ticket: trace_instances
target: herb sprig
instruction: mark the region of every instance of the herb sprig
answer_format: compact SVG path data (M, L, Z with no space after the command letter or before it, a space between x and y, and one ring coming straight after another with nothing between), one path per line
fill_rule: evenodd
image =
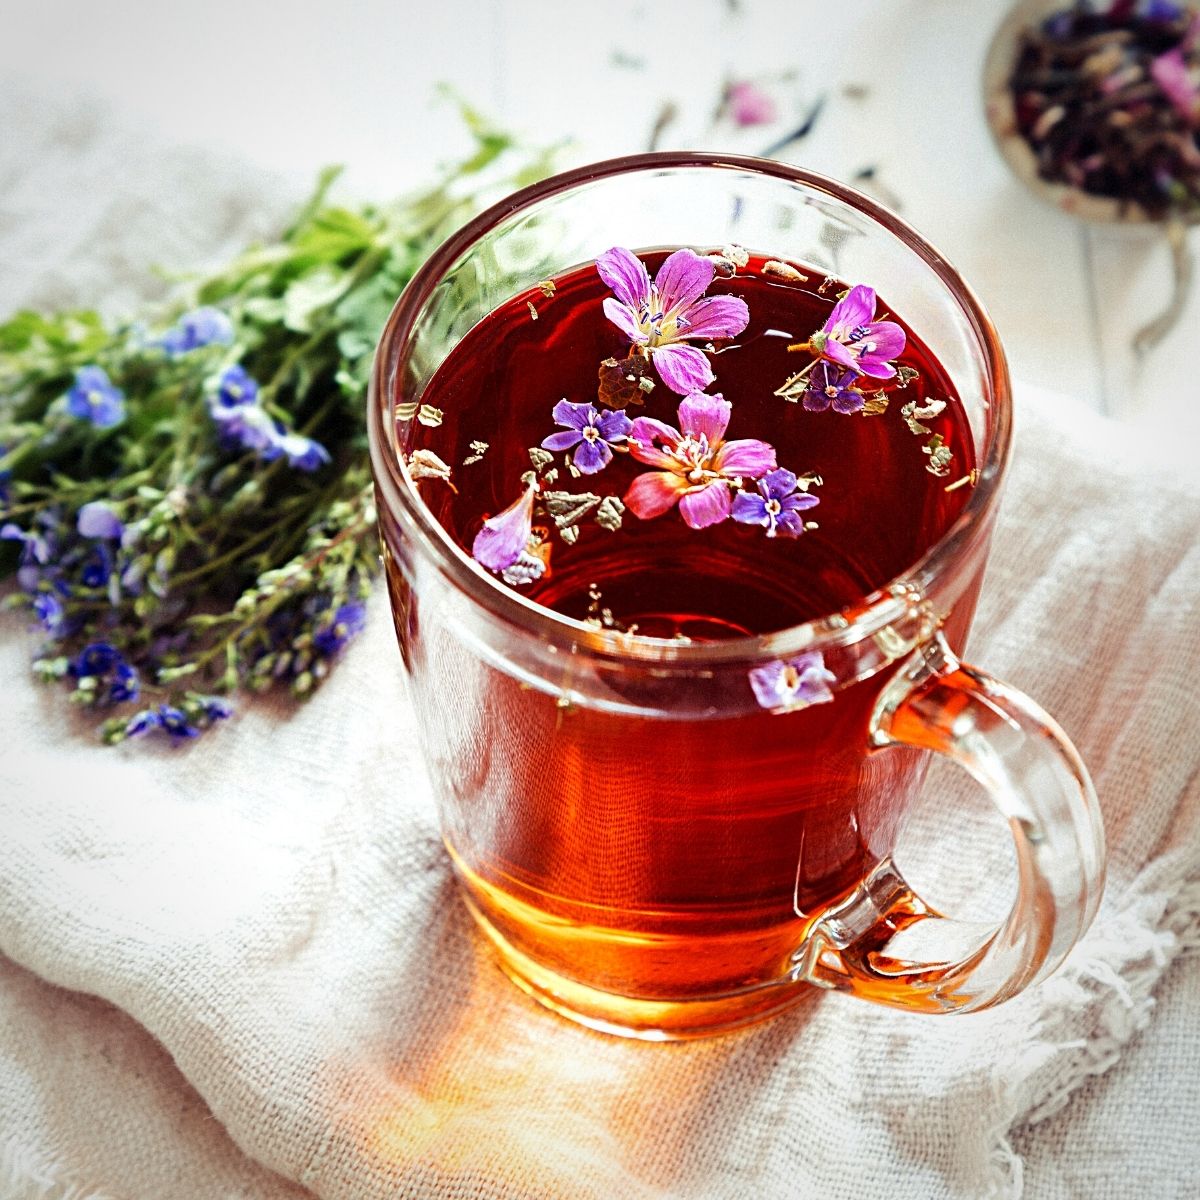
M365 600L379 564L365 426L365 390L376 340L395 300L422 260L448 232L477 210L485 190L519 186L547 172L549 155L526 154L516 172L505 172L512 141L464 106L476 149L429 190L384 206L345 207L329 200L338 169L324 171L312 196L277 241L249 249L229 265L181 290L172 303L134 323L106 323L96 312L18 313L0 325L0 579L15 573L17 585L5 604L31 614L45 642L33 666L39 678L70 682L72 702L112 713L100 729L108 744L158 731L175 739L191 738L231 712L225 694L286 685L296 696L310 695L363 623Z

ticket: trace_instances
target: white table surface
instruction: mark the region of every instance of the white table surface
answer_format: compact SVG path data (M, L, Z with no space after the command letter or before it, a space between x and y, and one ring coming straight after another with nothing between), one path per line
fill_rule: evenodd
M341 3L216 0L187 5L169 0L42 0L35 6L0 0L0 74L27 80L34 89L86 94L174 139L232 151L303 186L323 163L344 162L351 192L380 198L424 179L433 164L454 158L468 144L451 104L435 95L439 81L535 144L573 137L570 161L644 150L661 106L672 100L680 110L658 145L756 153L800 121L820 93L828 100L813 134L783 156L843 179L874 165L885 202L892 203L971 280L999 326L1016 378L1075 395L1097 410L1161 436L1165 455L1200 450L1200 408L1196 400L1190 351L1200 328L1200 292L1169 339L1141 363L1131 353L1132 334L1165 304L1170 287L1167 250L1157 235L1086 228L1024 192L994 152L983 120L979 76L984 47L1007 5L986 0L867 0L833 6L809 0L707 0L687 5L625 0L592 4L526 0L345 0ZM1198 959L1175 971L1160 1017L1113 1074L1080 1094L1064 1114L1016 1136L1030 1196L1122 1196L1111 1153L1103 1175L1088 1179L1062 1164L1062 1148L1072 1137L1114 1152L1139 1179L1152 1167L1129 1134L1128 1112L1153 1103L1161 1073L1194 1024ZM709 121L725 79L755 78L777 95L782 116L773 126L742 129ZM1171 1175L1159 1195L1187 1195L1184 1177ZM1182 1119L1169 1105L1156 1120Z

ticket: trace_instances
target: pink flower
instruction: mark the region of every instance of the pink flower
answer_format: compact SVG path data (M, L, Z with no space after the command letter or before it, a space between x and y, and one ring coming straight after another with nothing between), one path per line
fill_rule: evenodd
M776 712L790 711L816 704L829 702L834 698L829 685L836 683L836 676L826 669L822 653L818 651L807 651L787 661L775 661L749 671L749 681L759 706Z
M1153 59L1150 65L1150 75L1171 104L1185 121L1193 122L1197 121L1197 100L1200 94L1195 75L1191 69L1181 47L1177 46Z
M822 330L812 335L808 344L814 352L840 366L859 374L879 379L892 378L896 372L892 361L904 352L907 337L899 325L890 321L874 321L877 293L866 285L856 285L834 307Z
M604 315L650 357L663 381L672 391L684 396L704 390L715 379L708 360L701 349L685 344L686 340L736 337L746 326L750 317L744 300L731 296L704 297L716 273L714 263L688 249L675 250L661 265L652 285L645 264L627 249L615 247L597 257L596 264L600 277L615 295L603 301Z
M767 443L753 439L722 441L733 406L720 395L689 394L678 406L678 419L683 432L650 417L634 420L628 443L632 458L661 469L638 476L627 490L623 503L639 518L648 519L662 515L678 503L684 522L696 530L727 520L732 508L731 492L746 478L755 478L777 467L775 450Z
M730 83L726 91L726 97L733 119L737 125L744 127L770 123L777 118L777 109L774 99L765 91L750 81L739 81Z
M521 556L529 542L532 532L533 506L538 484L531 482L517 501L501 512L485 520L473 543L472 556L486 568L499 573L512 566Z

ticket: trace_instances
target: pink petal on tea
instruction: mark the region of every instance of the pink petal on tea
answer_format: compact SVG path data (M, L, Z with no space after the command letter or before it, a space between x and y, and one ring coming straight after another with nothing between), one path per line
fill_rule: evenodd
M621 303L635 310L648 301L650 296L650 278L644 263L625 247L613 247L596 258L596 267L601 278Z
M826 332L837 333L847 333L857 327L869 323L874 315L876 304L876 292L866 285L855 285L846 296L835 305L823 328Z
M903 353L906 346L906 336L902 327L895 322L882 321L870 324L866 339L874 343L873 356L887 360L895 359Z
M749 321L749 311L745 301L736 296L716 296L703 298L687 308L680 316L680 334L689 338L723 338L734 337L745 329Z
M685 308L700 298L712 282L715 272L715 263L710 259L697 255L694 251L684 248L674 252L665 260L656 275L655 282L664 312Z
M710 446L716 446L723 437L731 417L732 405L718 393L714 394L695 393L682 400L678 409L678 416L682 430L693 438L706 437Z
M701 529L720 523L729 517L732 505L732 500L729 486L720 482L716 482L682 496L679 502L681 514L686 524L693 529Z
M604 298L602 306L605 316L625 334L633 343L642 344L648 340L648 336L639 326L631 309L612 297Z
M718 451L713 461L712 469L724 475L755 478L776 467L776 450L769 444L756 439L741 439L725 443Z
M688 485L682 477L669 472L649 472L638 476L632 482L623 499L624 505L640 519L651 519L659 516L672 508Z
M682 438L680 432L662 422L652 418L641 417L633 420L628 439L630 454L636 460L648 465L670 469L678 465L675 459L658 447L657 443L662 443L669 450L674 449Z
M536 489L529 485L518 500L500 513L486 520L473 542L472 556L484 566L494 571L501 571L512 565L525 549L531 535L534 494Z
M827 358L842 367L851 370L856 374L860 373L858 359L841 343L830 338L825 344L824 353Z
M702 392L715 378L707 359L699 349L689 346L676 344L657 347L652 350L652 360L663 382L673 391L680 395Z

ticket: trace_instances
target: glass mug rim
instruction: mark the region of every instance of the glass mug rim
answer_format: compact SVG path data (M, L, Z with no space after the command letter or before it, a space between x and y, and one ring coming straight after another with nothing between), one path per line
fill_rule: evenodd
M368 429L374 477L388 501L402 510L443 573L461 592L506 624L549 642L569 643L617 662L657 661L686 669L851 645L871 637L909 611L913 589L925 595L935 581L947 574L980 529L986 530L987 517L1007 470L1012 435L1011 388L1006 358L993 322L969 285L942 254L897 215L853 187L803 168L751 156L696 152L653 152L612 158L563 171L519 190L490 206L447 238L416 271L391 311L380 336L371 373L368 404ZM624 175L695 169L734 170L801 185L860 211L917 254L942 283L971 328L986 372L988 420L972 493L953 524L905 571L860 599L850 620L844 610L766 634L743 636L711 643L688 643L602 630L551 610L503 586L461 549L423 502L387 428L392 412L390 361L395 347L407 345L436 285L469 248L500 223L551 198L584 185Z

